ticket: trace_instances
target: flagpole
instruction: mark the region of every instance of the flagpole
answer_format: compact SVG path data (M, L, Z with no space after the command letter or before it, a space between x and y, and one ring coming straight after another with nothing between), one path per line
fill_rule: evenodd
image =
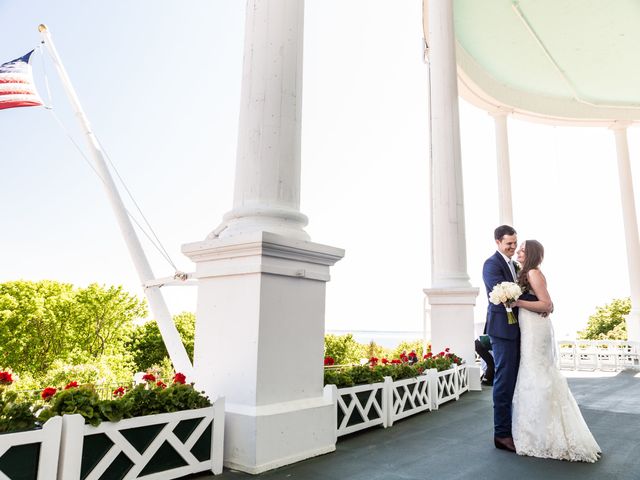
M42 23L38 28L41 34L43 41L51 55L68 97L84 132L97 170L102 179L108 198L116 216L118 223L141 282L143 286L155 278L117 189L106 163L101 149L59 56L46 26ZM159 286L151 286L144 289L151 310L156 320L165 345L176 370L183 373L193 379L193 368L161 292Z

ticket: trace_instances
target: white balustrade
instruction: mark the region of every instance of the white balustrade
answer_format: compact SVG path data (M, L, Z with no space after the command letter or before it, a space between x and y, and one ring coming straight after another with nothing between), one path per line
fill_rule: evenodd
M559 365L561 369L586 370L618 371L628 368L640 368L640 343L623 340L561 340L556 343L558 347Z

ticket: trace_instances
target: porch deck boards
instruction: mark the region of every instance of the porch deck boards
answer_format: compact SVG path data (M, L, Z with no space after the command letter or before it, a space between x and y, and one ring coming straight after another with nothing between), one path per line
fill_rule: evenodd
M376 428L339 438L335 452L287 466L255 476L228 470L217 476L197 474L186 478L190 480L298 479L303 480L424 480L542 479L549 480L575 478L583 480L640 480L640 372L630 370L616 373L567 373L570 386L587 422L604 452L601 460L595 464L589 464L523 457L493 448L492 440L492 407L491 388L463 394L459 401L446 403L437 411L419 414L398 422L388 429Z

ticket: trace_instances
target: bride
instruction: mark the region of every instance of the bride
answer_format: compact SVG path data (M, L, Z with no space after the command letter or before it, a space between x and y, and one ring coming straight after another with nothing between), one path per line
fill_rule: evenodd
M552 306L545 278L539 267L544 255L543 245L534 240L526 240L517 251L517 260L523 266L518 275L518 282L525 293L514 305L519 308L518 321L521 333L521 355L513 402L513 438L517 454L574 461L596 462L601 452L600 448L587 426L565 379L557 368L554 354L555 348L550 317L537 312L548 312Z

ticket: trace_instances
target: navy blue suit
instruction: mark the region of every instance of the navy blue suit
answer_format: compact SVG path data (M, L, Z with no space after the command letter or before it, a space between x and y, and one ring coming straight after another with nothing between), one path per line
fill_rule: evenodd
M506 309L503 305L495 305L489 302L485 330L491 341L495 364L495 372L493 388L494 418L494 433L496 437L511 437L511 416L512 402L520 360L520 330L518 324L508 324ZM513 276L503 256L498 251L486 260L483 267L483 279L488 295L496 284L503 282L513 282ZM517 309L513 311L517 314Z

